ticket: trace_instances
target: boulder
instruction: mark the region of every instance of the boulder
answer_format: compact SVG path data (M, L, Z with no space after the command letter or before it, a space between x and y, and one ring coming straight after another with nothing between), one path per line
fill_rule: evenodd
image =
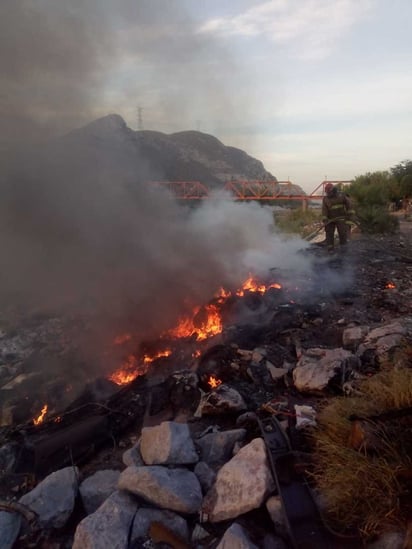
M79 472L77 467L70 466L52 473L43 480L32 490L20 498L19 502L27 506L37 514L39 523L44 528L59 528L65 525L73 510L78 490L78 478Z
M95 512L88 516L79 523L76 529L72 549L106 549L110 547L112 549L128 549L129 530L138 507L137 501L129 494L122 492L114 492Z
M218 545L215 549L258 549L258 546L252 543L245 529L239 524L233 523L226 531L223 537Z
M395 320L389 323L371 330L366 336L358 348L357 355L361 357L365 356L372 351L377 362L381 364L391 359L393 352L402 345L405 340L406 336L411 334L411 328L412 321L407 318Z
M218 522L236 517L253 509L259 508L268 495L274 490L274 484L267 458L265 445L263 439L256 438L243 448L228 462L218 471L216 482L204 498L202 509L203 514L211 522Z
M167 421L157 426L144 428L143 427L140 442L140 452L145 464L150 465L164 465L168 464L177 465L191 464L196 463L199 459L187 424Z
M246 433L246 429L235 429L226 431L211 433L195 440L195 444L200 450L201 459L207 463L212 464L226 461L232 456L233 448L236 442L241 442L245 439Z
M200 483L203 493L207 493L214 483L216 479L216 474L213 469L211 469L207 463L201 461L196 464L194 469L194 473L195 473Z
M171 469L160 466L151 466L141 467L131 466L122 472L119 479L118 488L132 493L161 508L183 513L192 514L199 511L202 501L202 495L200 483L194 473L185 469Z
M87 478L81 483L79 489L83 504L87 514L90 514L96 511L100 506L116 489L120 473L119 471L111 470L101 470Z
M355 351L359 345L363 340L366 334L369 332L370 328L367 326L356 326L347 328L343 332L342 337L343 347L348 350Z
M299 360L293 372L293 378L296 389L302 392L316 393L321 392L328 387L332 381L339 377L339 384L342 385L353 364L357 361L356 357L348 350L341 348L333 349L313 348L306 351Z

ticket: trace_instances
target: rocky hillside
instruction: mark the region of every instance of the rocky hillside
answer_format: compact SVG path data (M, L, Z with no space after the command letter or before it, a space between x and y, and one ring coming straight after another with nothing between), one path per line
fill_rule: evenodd
M224 145L216 137L195 131L185 131L168 135L160 132L150 131L132 131L119 115L108 115L68 134L59 141L57 148L68 147L76 152L77 158L90 155L107 168L117 166L117 169L128 174L134 172L136 179L181 180L198 180L212 187L216 186L230 179L267 180L277 180L274 176L266 171L262 163L242 150Z

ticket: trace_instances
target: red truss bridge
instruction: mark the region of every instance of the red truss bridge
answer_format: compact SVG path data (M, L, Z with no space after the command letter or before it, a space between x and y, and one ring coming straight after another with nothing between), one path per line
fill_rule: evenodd
M227 191L227 196L235 200L244 200L248 201L252 200L263 201L267 200L276 201L288 200L289 201L302 201L306 206L308 202L315 200L321 200L325 193L324 189L327 183L331 183L335 185L345 185L351 183L351 181L336 181L324 180L309 194L294 194L293 191L294 184L289 181L255 180L230 180L222 185L222 189ZM198 181L155 181L150 184L166 188L179 200L200 200L209 199L216 188L210 189L204 184Z

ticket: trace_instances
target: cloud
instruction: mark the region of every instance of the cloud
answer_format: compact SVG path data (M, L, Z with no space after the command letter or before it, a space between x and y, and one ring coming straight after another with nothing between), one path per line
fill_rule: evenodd
M269 0L258 5L235 17L223 17L211 19L199 28L199 32L212 34L235 35L247 37L262 36L282 47L290 48L292 55L307 59L319 59L328 56L336 44L349 29L367 15L372 5L372 0L308 0L304 2L300 0Z

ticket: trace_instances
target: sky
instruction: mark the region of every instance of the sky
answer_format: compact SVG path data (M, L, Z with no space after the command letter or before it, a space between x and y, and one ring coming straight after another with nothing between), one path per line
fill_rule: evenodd
M13 117L19 116L61 132L110 113L120 114L131 128L138 129L137 107L141 107L143 128L169 133L192 129L215 135L225 144L238 147L262 161L267 169L280 180L290 180L310 193L323 179L346 180L369 171L385 170L412 156L412 44L410 37L412 3L408 0L222 0L65 0L3 0L0 9L0 59L3 68L0 113Z

